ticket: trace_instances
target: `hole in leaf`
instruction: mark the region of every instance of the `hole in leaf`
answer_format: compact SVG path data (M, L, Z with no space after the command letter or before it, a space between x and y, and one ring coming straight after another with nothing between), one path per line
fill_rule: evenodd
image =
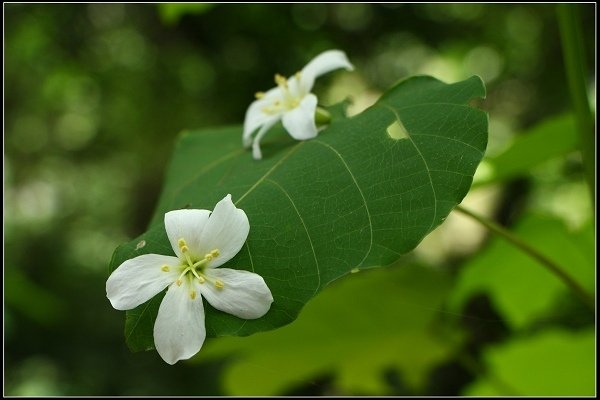
M387 132L391 138L395 140L406 139L410 136L409 135L406 129L403 125L399 120L396 120L395 122L388 126L387 131Z

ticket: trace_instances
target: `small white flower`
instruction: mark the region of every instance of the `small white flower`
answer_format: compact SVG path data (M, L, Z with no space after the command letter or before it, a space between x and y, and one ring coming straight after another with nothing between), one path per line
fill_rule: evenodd
M154 342L159 355L169 364L192 357L201 349L206 336L205 319L202 297L217 309L245 319L256 319L267 313L273 301L272 294L261 276L252 272L218 267L233 258L241 249L249 233L249 221L244 211L235 207L229 194L215 205L214 211L195 209L186 209L167 212L164 219L168 238L177 257L154 254L145 254L123 262L109 277L106 284L107 296L114 308L120 310L130 310L147 301L168 287L167 292L160 306L154 327Z
M320 54L313 59L299 72L288 79L278 74L274 77L278 86L264 93L262 92L256 93L256 99L248 108L245 118L243 136L243 143L246 148L252 145L254 159L262 159L259 142L266 133L277 121L282 120L283 126L294 139L305 140L316 137L317 131L315 120L315 113L317 105L317 98L311 91L316 78L330 71L341 68L352 70L353 68L345 53L339 50L329 50ZM251 136L256 129L260 129L253 140Z

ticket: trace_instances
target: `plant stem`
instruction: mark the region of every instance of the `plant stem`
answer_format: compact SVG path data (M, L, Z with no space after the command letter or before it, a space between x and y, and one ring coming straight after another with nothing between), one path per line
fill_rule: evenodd
M565 66L572 104L575 112L585 173L592 200L592 210L594 210L595 200L595 139L594 120L589 105L587 93L586 75L587 75L580 19L577 4L557 4L557 12Z
M567 285L572 291L576 293L585 304L594 312L595 306L595 301L594 296L589 294L585 289L580 286L578 282L565 272L563 268L531 246L512 234L511 232L494 222L472 212L458 205L455 209L479 222L491 231L499 235L540 263Z

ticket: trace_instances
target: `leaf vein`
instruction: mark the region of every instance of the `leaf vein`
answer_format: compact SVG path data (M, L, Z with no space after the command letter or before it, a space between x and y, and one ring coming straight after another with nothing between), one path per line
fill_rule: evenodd
M369 224L370 237L369 246L364 257L356 266L360 266L366 260L370 253L372 249L373 243L373 226L371 216L367 202L365 197L359 184L351 170L341 154L334 148L328 144L319 140L313 140L312 142L320 144L334 152L338 157L341 161L350 175L364 203L365 211L367 215Z
M142 319L142 317L146 312L149 307L155 300L157 296L156 296L146 303L146 305L139 315L137 315L137 318L134 325L131 329L126 337L126 342L129 342L129 340L131 336L136 329L139 323Z
M217 159L203 167L194 177L188 180L177 189L173 191L173 193L169 201L171 205L179 193L194 182L207 173L207 172L226 161L236 156L239 156L245 152L245 149L238 150L232 151Z
M272 166L263 176L258 179L256 183L241 196L234 204L237 205L260 184L272 173L303 144L305 142L301 142L296 145L285 155Z
M426 160L419 148L413 140L411 134L406 129L407 137L417 151L423 162L428 175L431 186L432 192L434 199L434 210L432 219L428 231L431 231L434 225L437 215L437 211L438 203L437 196L430 169ZM398 114L395 109L385 103L381 103L381 107L387 109L393 113L397 119L402 126L402 122Z
M254 271L255 273L254 266L252 256L247 242L246 240L245 245L245 246L248 252L250 260L250 265L253 273Z
M289 200L292 206L297 214L304 229L306 233L312 251L316 266L318 282L314 294L317 293L321 285L321 280L320 269L317 256L314 248L312 240L307 227L300 213L293 200L290 196L288 192L279 184L271 179L267 179L268 182L273 184L279 188L282 192Z
M436 137L453 141L455 141L471 148L477 151L478 153L479 154L483 156L485 154L481 150L470 144L455 138L450 138L445 136L430 134L415 134L415 136L423 136Z

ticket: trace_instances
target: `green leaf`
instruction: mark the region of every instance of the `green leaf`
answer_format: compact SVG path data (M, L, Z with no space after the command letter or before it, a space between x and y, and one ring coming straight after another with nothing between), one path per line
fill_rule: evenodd
M560 298L566 294L569 290L562 281L538 262L501 238L494 238L485 251L469 261L461 270L456 287L452 294L450 305L457 313L470 297L481 292L487 293L498 310L512 327L519 329L526 327L537 319L551 314ZM514 234L565 269L582 287L593 293L595 280L594 243L594 231L590 224L577 231L570 231L562 221L553 218L535 215L527 215L513 229Z
M253 271L261 275L271 290L275 300L268 315L256 320L243 320L206 306L207 336L247 335L281 326L294 320L303 306L328 284L353 270L391 264L416 246L424 236L440 224L467 193L475 170L483 155L487 141L487 114L466 105L471 98L485 96L482 80L476 77L449 86L431 77L416 77L399 82L372 107L352 118L336 118L316 139L300 142L295 141L280 127L270 131L270 140L263 140L263 160L255 161L249 152L241 148L241 127L235 127L184 133L177 145L159 204L149 230L138 238L116 250L111 263L111 271L127 259L144 253L172 254L162 221L165 212L183 207L210 209L229 192L235 203L247 213L250 223L250 234L240 253L224 266ZM131 349L140 350L152 347L151 332L131 333L131 329L149 329L157 311L157 302L128 312L127 338ZM410 136L403 139L392 139L386 129L399 120ZM147 243L143 248L137 245L143 240Z
M578 146L578 138L575 132L575 120L571 113L557 116L545 120L531 129L517 136L513 143L503 152L494 157L485 158L483 162L474 183L474 187L494 183L506 181L510 179L528 174L532 168L551 159L562 156L576 150Z
M509 395L530 396L594 396L596 375L595 370L595 331L593 329L580 332L569 332L557 330L546 331L529 337L517 339L491 348L484 352L484 358L489 372L488 376L481 379L469 386L464 394L468 396L505 396Z
M333 375L333 384L340 393L385 395L391 390L384 378L384 371L394 368L400 373L402 381L415 391L423 388L431 368L449 358L459 338L454 332L442 332L436 322L441 306L451 287L450 276L439 271L413 265L360 272L343 279L309 303L295 322L278 330L254 335L248 338L225 338L208 342L195 360L201 362L228 355L231 360L224 373L223 384L227 394L243 396L254 395L281 395L292 388L303 385L322 375Z

